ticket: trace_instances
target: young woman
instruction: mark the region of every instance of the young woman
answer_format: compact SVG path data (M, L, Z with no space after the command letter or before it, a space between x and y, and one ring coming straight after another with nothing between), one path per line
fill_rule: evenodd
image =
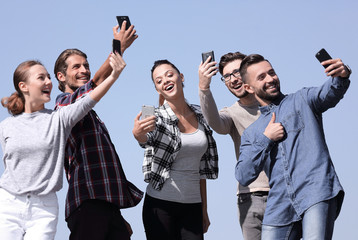
M146 195L143 208L143 222L148 240L161 239L169 240L185 239L196 240L202 239L210 224L207 212L206 189L206 179L216 179L218 172L218 160L216 144L212 136L212 132L204 119L198 106L187 103L184 97L183 87L184 77L174 65L166 60L155 61L152 71L152 79L160 98L160 107L155 109L155 116L150 117L140 120L141 112L136 116L133 131L133 135L145 150L145 156L143 167L145 181L149 183L146 190Z
M0 141L2 146L5 169L0 179L0 233L1 239L10 240L30 239L47 240L54 239L56 231L58 212L58 205L56 192L62 188L63 165L65 143L72 127L102 98L116 80L126 65L119 54L112 54L110 61L113 70L110 76L101 84L79 101L73 104L55 111L44 108L45 103L49 102L52 86L49 74L43 65L37 61L27 61L20 64L15 70L13 79L16 92L9 97L1 100L3 106L7 108L12 116L7 118L0 123Z

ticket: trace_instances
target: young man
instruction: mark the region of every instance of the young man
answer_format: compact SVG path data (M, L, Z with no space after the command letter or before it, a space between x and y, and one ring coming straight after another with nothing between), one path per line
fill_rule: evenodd
M70 240L89 239L95 240L104 239L130 239L131 231L130 225L123 218L119 209L137 205L144 194L127 180L123 171L120 161L105 125L92 109L72 130L66 145L65 169L69 185L66 202L66 220L71 233ZM103 81L112 70L107 59L95 75L94 79L90 80L90 71L86 54L77 49L67 49L61 53L55 64L55 75L59 83L59 89L64 92L56 98L56 109L73 103L80 99ZM119 25L113 28L114 37L122 42L122 52L131 45L137 37L133 26L125 30L125 21L118 33Z
M263 169L269 178L271 188L268 199L262 230L262 239L268 240L293 239L332 239L334 222L338 215L343 199L344 193L337 176L329 154L324 135L322 121L322 113L336 105L343 97L349 85L350 69L342 63L341 59L333 59L322 62L322 65L329 65L325 71L331 78L319 87L304 88L293 94L283 95L280 90L280 81L270 63L260 55L254 54L246 57L242 62L240 69L245 88L249 93L254 94L260 105L261 117L243 132L239 161L236 167L236 178L242 185L248 185L256 178Z
M239 72L240 65L246 55L239 52L225 54L221 57L219 65L219 71L222 76L221 80L223 81L230 92L239 99L230 107L226 107L218 111L216 104L210 89L211 78L217 71L215 66L215 62L208 62L208 60L200 65L199 70L199 92L200 102L203 114L212 129L220 134L230 134L235 146L236 159L239 159L239 149L241 140L241 136L245 128L255 121L259 117L260 113L258 109L258 104L253 94L249 94L244 88ZM261 240L261 227L269 188L268 179L263 171L258 178L246 188L238 183L238 201L239 219L243 234L245 240Z

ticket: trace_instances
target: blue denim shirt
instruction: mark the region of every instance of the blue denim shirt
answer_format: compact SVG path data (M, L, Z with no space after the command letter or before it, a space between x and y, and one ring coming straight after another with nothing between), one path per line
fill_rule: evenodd
M269 178L270 189L263 224L274 226L283 226L300 220L303 213L310 207L318 202L330 199L339 194L338 215L343 199L343 189L334 168L325 139L322 121L322 113L336 105L343 97L350 84L350 80L337 77L328 79L321 87L304 88L293 94L283 95L276 101L264 107L260 107L261 115L258 120L248 127L243 133L239 160L236 165L235 174L237 180L243 185L247 185L254 181L263 169ZM273 111L276 115L276 121L282 124L286 133L283 139L277 142L272 141L263 134L272 116Z

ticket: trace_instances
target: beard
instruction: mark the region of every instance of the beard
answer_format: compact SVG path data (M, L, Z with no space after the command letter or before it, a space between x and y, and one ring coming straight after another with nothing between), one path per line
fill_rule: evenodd
M280 86L277 86L277 88L275 92L271 93L266 92L264 88L264 90L261 89L257 91L255 91L256 96L260 98L261 99L268 101L273 101L280 97L281 93L280 88Z

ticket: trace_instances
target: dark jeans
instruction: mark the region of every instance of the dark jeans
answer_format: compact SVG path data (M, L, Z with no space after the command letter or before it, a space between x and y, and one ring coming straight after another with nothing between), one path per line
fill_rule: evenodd
M203 228L202 205L201 203L187 204L161 200L146 195L143 207L143 221L146 234L147 240L179 240L183 239L188 240L203 240Z
M86 200L71 214L67 220L67 225L71 232L70 236L70 240L129 240L130 236L119 208L115 205L111 203L101 200L94 200Z

